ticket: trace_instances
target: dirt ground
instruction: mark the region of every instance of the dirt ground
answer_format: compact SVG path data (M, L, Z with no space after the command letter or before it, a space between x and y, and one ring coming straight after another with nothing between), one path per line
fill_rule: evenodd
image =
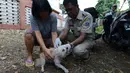
M90 59L88 60L77 60L75 59L71 56L66 58L63 63L66 67L67 68L69 69L70 73L130 73L130 56L127 54L121 51L116 51L108 45L104 43L100 38L98 41L97 39L97 43L94 49L91 53ZM27 55L26 51L26 47L25 47L23 35L24 35L24 31L18 30L0 30L0 73L40 73L40 68L38 67L27 68L25 65L26 55ZM55 67L54 64L48 64L50 63L46 64L45 69L46 70L45 73L64 73L62 70ZM35 61L39 56L39 51L38 47L35 47L33 55Z

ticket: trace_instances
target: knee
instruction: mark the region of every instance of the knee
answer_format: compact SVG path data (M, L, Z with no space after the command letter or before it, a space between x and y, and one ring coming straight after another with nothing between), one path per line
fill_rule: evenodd
M28 40L32 40L33 38L32 34L26 34L24 35L25 41Z
M82 56L84 54L88 52L87 48L83 47L79 45L80 46L76 46L73 50L73 54L78 56Z

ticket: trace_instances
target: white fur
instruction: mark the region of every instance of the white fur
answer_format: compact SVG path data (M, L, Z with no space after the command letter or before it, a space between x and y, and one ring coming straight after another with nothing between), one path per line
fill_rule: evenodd
M40 62L41 66L41 72L45 72L44 71L45 59L44 53L40 53L40 60L41 64Z
M67 69L62 65L61 64L61 60L66 57L66 56L70 54L71 50L70 51L71 46L69 46L69 43L68 45L64 45L60 46L57 48L53 50L52 54L54 57L54 62L57 67L62 69L65 73L69 73L68 69ZM41 64L41 71L44 72L45 58L44 54L42 53L40 54Z

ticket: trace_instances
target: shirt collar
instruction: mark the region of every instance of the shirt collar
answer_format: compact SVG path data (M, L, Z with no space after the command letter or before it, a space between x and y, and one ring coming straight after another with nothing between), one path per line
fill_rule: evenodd
M80 9L79 12L77 16L77 19L82 20L83 20L83 14L82 16L83 13Z
M83 20L83 16L82 15L83 13L80 9L79 11L76 19ZM67 18L71 19L73 18L69 17Z

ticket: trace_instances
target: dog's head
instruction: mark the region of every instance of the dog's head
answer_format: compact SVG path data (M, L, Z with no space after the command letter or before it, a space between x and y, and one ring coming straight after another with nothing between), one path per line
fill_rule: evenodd
M72 46L63 45L61 46L60 46L54 50L54 55L62 58L66 57L70 52L71 50L70 51L71 47Z

